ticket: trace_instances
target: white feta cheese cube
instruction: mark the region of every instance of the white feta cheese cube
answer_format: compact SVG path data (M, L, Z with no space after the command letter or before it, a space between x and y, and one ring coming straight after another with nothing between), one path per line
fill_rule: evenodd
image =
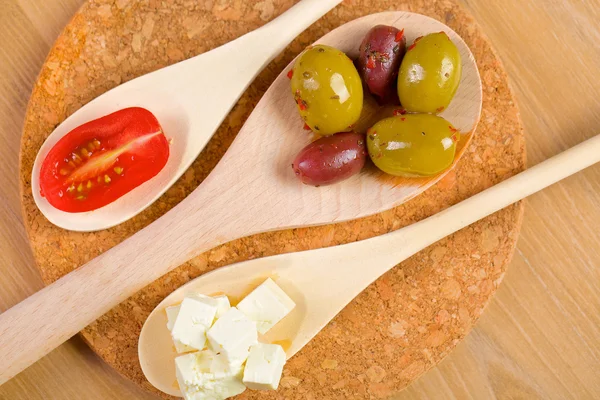
M175 306L170 306L166 308L167 320L167 329L171 332L179 311L180 307L181 306L177 305ZM177 353L184 353L189 352L195 350L195 349L191 347L184 344L177 340L173 340L175 349L176 349Z
M236 306L241 311L257 324L257 329L259 333L264 334L288 314L295 306L294 301L270 278L269 278L254 290Z
M228 297L225 295L220 295L218 296L212 297L217 301L218 305L217 306L217 310L215 318L219 318L227 312L231 307Z
M172 306L166 307L165 311L167 316L167 329L172 332L173 326L174 324L178 314L179 313L180 305L174 305L176 306Z
M246 360L251 346L257 343L257 333L256 324L235 307L231 307L223 316L216 321L212 327L208 330L207 335L211 349L218 354L222 354L230 365L240 365Z
M202 350L206 344L206 332L213 323L217 309L217 301L207 296L201 296L191 295L184 298L180 306L179 312L176 319L171 332L172 338L184 344L198 350Z
M217 311L215 316L215 320L219 318L231 307L230 304L228 297L225 295L209 296L201 294L197 294L196 296L200 298L209 298L213 299L217 301Z
M243 369L241 365L233 366L229 365L222 356L216 354L210 350L199 351L175 358L177 379L182 393L186 400L206 400L225 399L242 393L246 388L242 382Z
M276 390L279 384L286 359L286 353L280 345L259 343L251 347L249 355L246 364L243 377L243 382L248 388L256 390Z

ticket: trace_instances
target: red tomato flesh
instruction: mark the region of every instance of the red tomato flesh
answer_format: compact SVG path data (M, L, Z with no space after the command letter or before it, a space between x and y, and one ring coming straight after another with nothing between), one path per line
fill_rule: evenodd
M60 210L73 213L95 210L114 201L158 174L166 164L169 156L169 144L157 119L151 112L143 108L136 107L123 109L75 128L57 142L43 161L40 173L40 193L51 205Z

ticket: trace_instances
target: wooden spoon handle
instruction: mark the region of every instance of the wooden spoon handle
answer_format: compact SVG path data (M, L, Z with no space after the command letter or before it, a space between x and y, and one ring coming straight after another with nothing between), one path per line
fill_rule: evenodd
M223 193L219 182L210 175L198 188L176 207L150 225L118 245L107 251L1 314L0 321L0 385L65 341L106 312L158 278L202 252L248 233L254 232L246 214L234 218L228 217L229 211L242 209L238 202L241 197L232 190ZM259 222L254 225L259 232L263 227Z
M279 281L287 284L286 292L291 293L295 290L302 294L302 306L305 317L299 327L283 336L295 337L287 352L288 356L293 355L308 343L345 306L375 280L398 264L435 242L491 214L575 173L600 161L600 134L513 177L508 179L430 217L388 234L349 244L274 257L267 262L254 264L254 272L259 276L275 269ZM247 266L241 263L215 272L213 278L207 276L203 284L215 279L225 282L236 282L242 273L238 270Z
M162 245L151 242L149 234L155 233L158 241L165 240L152 226L140 231L145 233L141 236L137 235L106 252L19 303L0 315L0 385L5 382L61 344L117 304L173 268L173 261L168 258L170 253L159 255L155 250L169 251Z
M364 280L365 287L394 266L421 250L447 236L510 205L600 161L600 134L589 139L557 155L534 166L432 216L394 232L361 242L357 242L352 248L354 258L377 257L377 262L372 262L368 278ZM358 292L362 291L364 287L359 287ZM355 279L362 285L361 279Z
M600 162L600 134L589 139L532 167L465 200L416 224L414 233L419 239L415 241L420 249L424 248L453 233L520 200L525 198L588 167Z
M261 35L263 39L263 47L275 50L274 55L278 54L297 36L309 26L316 21L326 13L342 2L342 0L304 0L299 2L275 19L253 32L254 34Z

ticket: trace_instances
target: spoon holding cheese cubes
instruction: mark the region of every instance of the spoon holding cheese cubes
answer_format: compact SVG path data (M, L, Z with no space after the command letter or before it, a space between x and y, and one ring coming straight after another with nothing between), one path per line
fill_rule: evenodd
M177 349L201 342L203 338L191 337L178 327L188 326L199 332L205 331L209 352L193 352L178 361L180 380L188 399L215 398L220 399L245 389L239 383L255 389L276 388L280 374L282 354L279 347L258 344L282 344L288 359L301 349L355 297L379 277L399 263L439 240L600 160L600 134L525 171L423 220L393 232L363 241L336 246L251 260L224 267L203 275L178 289L162 301L149 316L141 332L138 349L141 367L148 381L163 392L177 396L182 395L176 380ZM213 305L213 313L217 315L217 299L209 301L201 295L228 295L230 299L243 299L237 306L226 311L209 326L195 327L205 322L205 315L193 316L188 313L186 305L188 299ZM208 388L219 395L207 396L195 395ZM242 369L231 363L245 356L248 352ZM175 333L176 343L167 327L167 322ZM182 303L179 309L165 309Z

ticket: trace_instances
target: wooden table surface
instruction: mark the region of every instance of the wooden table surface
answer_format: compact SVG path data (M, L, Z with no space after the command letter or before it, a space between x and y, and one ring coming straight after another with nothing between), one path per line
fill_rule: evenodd
M522 231L513 261L497 294L473 330L449 357L398 395L396 399L515 399L599 399L600 392L600 164L530 198L527 203ZM504 62L519 104L526 131L529 165L534 164L600 132L600 0L463 0L465 5L483 27ZM18 157L22 123L30 91L45 57L56 37L83 0L0 0L0 312L6 309L43 287L34 265L22 221L18 185ZM0 388L0 399L154 399L106 366L79 339L74 338Z

